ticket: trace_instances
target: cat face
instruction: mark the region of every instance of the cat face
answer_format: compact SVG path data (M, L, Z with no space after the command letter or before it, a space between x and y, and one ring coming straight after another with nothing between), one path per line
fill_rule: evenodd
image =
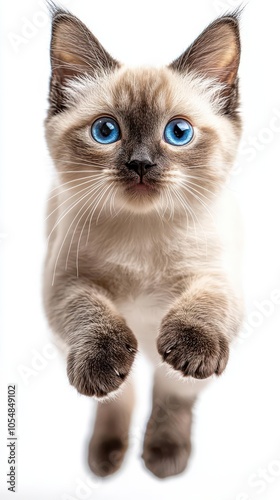
M162 68L140 68L132 69L122 66L111 57L81 22L69 13L56 10L53 17L53 29L51 50L52 70L49 113L46 123L47 141L62 183L67 187L82 193L86 204L102 204L105 211L107 207L138 213L156 210L162 215L197 210L204 207L224 184L234 158L240 134L240 120L238 114L238 89L237 74L240 52L237 17L232 16L221 18L210 25L186 52L169 66Z

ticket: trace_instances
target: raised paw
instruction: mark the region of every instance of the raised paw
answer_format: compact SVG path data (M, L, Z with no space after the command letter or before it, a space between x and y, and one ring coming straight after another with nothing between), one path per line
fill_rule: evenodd
M193 326L188 324L171 314L166 317L163 321L160 334L157 341L158 350L164 361L171 365L174 369L180 371L185 376L191 376L198 379L204 379L214 374L220 375L226 367L229 355L229 344L224 334L218 330L208 325L202 326Z
M129 373L137 351L137 342L135 337L129 328L125 325L116 323L110 332L101 332L97 333L93 331L91 335L87 334L84 338L82 332L79 341L72 345L69 352L67 362L67 370L69 381L80 393L88 396L103 397L114 391L116 391L124 381Z

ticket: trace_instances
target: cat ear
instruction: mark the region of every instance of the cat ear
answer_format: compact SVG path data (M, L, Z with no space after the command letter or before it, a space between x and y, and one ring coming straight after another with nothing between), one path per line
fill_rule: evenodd
M240 59L240 54L241 50L240 46L239 25L239 11L232 14L224 16L219 18L209 25L187 50L168 67L181 73L192 71L206 78L213 78L224 86L223 94L225 109L229 113L237 104L237 88L238 80L237 75Z
M51 70L52 68L51 81L50 98L51 110L55 113L63 110L65 101L63 90L66 84L74 78L88 74L94 76L105 72L112 71L119 67L119 63L112 58L88 29L80 20L67 11L59 9L50 3L52 18L51 59Z

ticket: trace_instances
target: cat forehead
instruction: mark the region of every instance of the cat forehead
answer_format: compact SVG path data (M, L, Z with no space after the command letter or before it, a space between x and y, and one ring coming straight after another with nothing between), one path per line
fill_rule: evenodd
M174 97L172 91L172 84L171 79L172 75L162 69L146 68L138 68L134 69L127 69L117 75L115 81L112 82L112 88L114 103L115 107L121 112L126 112L134 108L139 114L149 110L152 112L159 111L163 112L174 105Z

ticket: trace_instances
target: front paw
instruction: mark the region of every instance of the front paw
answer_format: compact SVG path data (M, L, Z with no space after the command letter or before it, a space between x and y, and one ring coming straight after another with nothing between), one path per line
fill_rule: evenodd
M204 379L214 374L220 375L226 367L229 355L229 343L224 334L220 332L218 327L207 325L202 326L189 324L174 314L169 314L163 321L161 327L161 331L157 341L158 350L164 361L171 365L174 369L179 371L185 376L191 376L198 379Z
M118 389L128 375L137 351L137 342L135 337L129 328L124 323L118 324L117 322L108 332L92 332L92 335L87 334L84 338L82 331L78 341L71 346L68 356L67 363L67 372L70 383L77 389L79 393L89 396L103 397Z

